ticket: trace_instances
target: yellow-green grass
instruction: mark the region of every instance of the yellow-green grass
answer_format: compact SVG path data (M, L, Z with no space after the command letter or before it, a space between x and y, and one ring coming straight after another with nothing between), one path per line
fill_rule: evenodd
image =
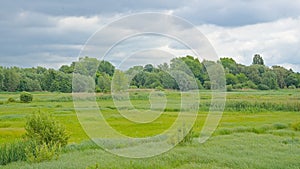
M13 139L21 137L24 132L25 120L27 115L38 111L51 113L60 121L64 124L71 135L70 142L78 143L88 138L81 127L74 109L71 94L55 93L48 93L33 93L34 97L34 101L28 104L24 103L6 103L0 106L0 137L1 143L13 141ZM97 101L101 111L109 124L118 131L126 135L134 137L143 137L156 135L164 131L170 127L176 119L180 108L180 93L173 91L166 91L168 101L165 112L156 120L149 124L141 124L131 122L120 115L116 107L108 94L97 94ZM274 111L246 112L225 111L218 128L251 127L257 127L265 125L277 123L283 123L288 125L300 120L299 112L291 111ZM257 91L246 91L232 92L227 94L227 103L232 103L236 101L255 102L259 102L263 101L281 104L282 103L290 103L292 102L299 104L299 90L280 90L278 91L271 91L265 92ZM133 106L141 111L148 110L150 106L148 98L150 90L137 91L130 92ZM194 128L195 132L199 133L204 122L208 112L200 108ZM200 91L200 103L204 103L204 105L209 105L211 96L210 91ZM0 99L4 101L9 97L18 98L19 93L1 93ZM130 111L128 110L120 110L123 111ZM106 97L109 99L104 99ZM207 107L203 109L208 109Z
M300 90L289 90L263 91L250 90L246 91L237 91L227 93L227 106L218 127L212 137L204 144L199 145L195 139L192 145L178 146L174 149L159 156L147 159L131 159L121 158L110 154L94 146L85 145L88 138L81 126L77 118L73 103L71 94L41 92L37 93L33 93L34 99L32 103L6 103L7 99L11 97L18 101L19 93L0 93L0 101L4 102L0 107L0 144L12 142L16 139L21 138L25 131L26 116L32 113L40 111L50 113L58 120L65 125L67 130L71 135L68 150L57 160L35 164L29 164L26 162L17 162L8 165L2 168L84 168L98 164L99 168L299 168L300 164L299 160L300 156L300 132L292 129L291 124L300 121L300 112L292 107L300 104ZM180 110L180 93L173 91L165 91L168 101L165 109L161 116L149 124L133 123L122 116L115 105L109 94L97 94L97 102L102 113L109 124L117 131L127 136L138 137L154 136L164 131L170 127L176 119ZM200 105L198 115L193 129L195 138L197 135L198 137L208 112L211 95L210 91L199 91L200 97ZM130 92L131 102L134 107L142 111L148 110L150 106L148 97L151 90L134 90ZM132 111L125 108L120 111Z

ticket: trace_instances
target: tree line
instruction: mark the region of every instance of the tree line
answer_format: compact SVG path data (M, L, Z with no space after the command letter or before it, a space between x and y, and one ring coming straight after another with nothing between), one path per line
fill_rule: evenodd
M113 78L117 81L132 88L147 88L170 89L180 90L178 83L182 83L168 73L173 70L181 70L186 73L178 74L176 76L185 77L185 79L194 78L197 84L196 86L186 86L187 89L210 89L213 82L211 82L207 71L205 65L215 64L215 62L206 60L200 61L192 56L186 56L171 59L170 64L165 63L155 66L148 64L144 66L134 66L125 71L117 70L114 65L107 61L88 57L80 58L79 61L74 62L70 65L63 65L58 70L41 67L31 68L7 67L0 67L0 91L16 92L17 91L38 91L61 92L69 93L72 92L72 80L74 75L78 81L73 85L78 85L76 89L82 88L90 82L95 83L94 90L97 92L107 92L111 91L111 86ZM231 58L221 58L218 62L224 67L226 80L227 89L241 89L246 88L263 90L289 88L300 88L300 74L292 70L279 66L268 67L264 65L264 59L257 53L253 58L253 63L248 66L238 63ZM118 86L113 87L118 89Z

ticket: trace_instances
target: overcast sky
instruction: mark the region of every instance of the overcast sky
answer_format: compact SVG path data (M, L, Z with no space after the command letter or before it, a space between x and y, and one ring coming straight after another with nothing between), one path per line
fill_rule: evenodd
M216 1L192 0L187 1L175 0L162 0L119 1L115 0L103 1L94 0L90 1L74 0L70 1L62 0L41 1L35 0L3 0L0 6L0 32L1 36L0 43L0 66L18 66L25 67L44 66L54 68L58 68L63 64L69 64L73 61L77 60L78 54L85 43L95 32L105 25L122 17L140 12L161 12L167 14L172 14L183 18L195 25L207 38L211 43L219 57L233 57L237 62L248 65L251 64L253 55L257 53L261 54L267 65L281 65L296 71L300 71L300 0L294 0L221 0ZM151 45L159 47L157 49L173 50L177 48L170 45L165 49L166 45L162 42L169 43L164 40L152 41ZM151 52L142 51L147 54L147 61L151 59ZM137 63L140 63L140 58L136 57ZM161 63L167 60L162 57ZM164 56L164 51L159 53ZM143 25L142 20L139 24ZM154 61L158 62L157 57ZM108 42L110 37L107 37Z

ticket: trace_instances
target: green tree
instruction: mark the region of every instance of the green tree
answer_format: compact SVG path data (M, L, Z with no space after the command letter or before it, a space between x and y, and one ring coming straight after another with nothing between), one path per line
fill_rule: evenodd
M0 91L4 91L3 81L4 79L4 72L3 67L0 66Z
M278 89L277 77L275 73L271 71L266 71L268 72L263 73L262 78L262 84L266 85L267 86L271 89Z
M299 86L299 80L296 74L295 73L291 73L286 79L286 81L287 87L292 86Z
M154 70L154 66L152 64L148 64L144 66L144 71L149 72L153 72Z
M85 56L87 57L80 58L78 62L73 63L74 65L74 72L83 75L88 76L95 77L96 73L97 70L100 63L96 58L92 58Z
M257 64L260 65L264 65L264 61L262 57L258 54L255 54L253 58L253 62L252 63L253 65Z
M18 68L9 68L11 69L6 69L4 70L4 74L3 85L5 90L11 92L15 92L17 89L19 85L20 81L20 75L17 71L16 69Z
M221 58L220 60L223 67L224 67L225 71L229 73L234 74L234 75L238 73L237 64L232 58Z
M97 86L101 93L102 92L107 92L111 90L111 79L109 75L105 73L100 73L102 74L98 74L97 81Z
M115 70L115 72L112 79L112 91L123 91L129 88L128 84L129 86L128 77L123 72L119 70Z
M281 88L285 88L287 85L285 81L285 80L288 76L290 72L286 69L280 66L272 66L272 68L277 77L277 82L279 87Z
M110 62L102 60L103 61L100 61L98 68L98 73L105 73L109 75L109 76L113 76L115 69L115 68Z
M59 68L59 71L63 72L67 74L69 74L74 72L74 67L73 66L63 65Z
M146 78L144 85L144 87L149 88L151 88L162 87L162 83L161 85L160 80L158 74L156 73L145 72Z
M227 73L226 76L226 81L227 85L234 85L238 83L238 78L234 75L230 73Z
M93 92L95 89L95 81L92 77L79 74L73 74L73 78L72 89L73 92Z
M242 84L247 82L248 80L247 76L243 73L240 73L236 75L236 76L238 80L238 82Z
M162 87L168 89L176 89L177 87L175 79L168 73L163 71L160 71L158 74Z

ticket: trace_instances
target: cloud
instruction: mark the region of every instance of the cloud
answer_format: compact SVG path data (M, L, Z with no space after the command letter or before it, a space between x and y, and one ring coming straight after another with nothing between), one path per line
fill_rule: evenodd
M237 26L250 25L259 23L264 22L269 22L277 20L288 17L298 17L300 14L300 1L290 1L288 2L284 0L253 0L249 1L243 0L228 0L210 1L208 2L204 0L196 0L192 1L188 1L184 7L174 10L174 14L183 17L196 24L212 24L221 26L232 27Z
M54 0L50 1L12 1L3 1L0 8L0 31L1 35L0 42L0 63L4 66L18 65L30 67L40 65L57 68L62 64L68 64L76 60L79 52L87 40L93 33L107 24L123 16L137 12L154 11L177 15L186 19L197 26L211 42L219 55L233 57L239 62L245 64L250 64L255 53L261 53L268 65L286 65L299 72L299 32L300 1L294 1L288 2L281 0L252 1L236 0L231 1L227 0L214 1L194 0L190 1L168 0L162 2L158 0L126 1L99 1L93 0L88 2L76 0L71 2ZM118 26L105 36L103 34L104 41L96 47L101 51L107 50L110 44L120 38L119 33L113 32L128 33L135 32L127 26L131 24L137 28L152 29L157 28L169 33L175 33L196 45L193 34L193 30L178 24L175 32L171 32L172 25L168 25L164 20L156 20L155 24L149 25L154 20L139 18L130 23ZM185 53L192 54L182 46L170 41L152 40L144 40L143 44L136 43L136 47L153 46L160 50L176 53L181 56ZM142 53L149 58L150 51ZM156 63L160 57L153 57ZM102 57L95 52L94 57ZM122 50L127 50L125 45Z
M251 64L253 55L257 53L262 55L267 65L279 65L283 63L293 63L289 66L295 70L300 71L299 67L300 63L299 56L300 58L300 48L299 50L300 42L300 28L300 18L285 18L277 21L252 25L238 27L232 28L223 27L212 25L207 25L199 26L199 30L203 31L214 47L220 57L232 57L238 62L246 64Z

